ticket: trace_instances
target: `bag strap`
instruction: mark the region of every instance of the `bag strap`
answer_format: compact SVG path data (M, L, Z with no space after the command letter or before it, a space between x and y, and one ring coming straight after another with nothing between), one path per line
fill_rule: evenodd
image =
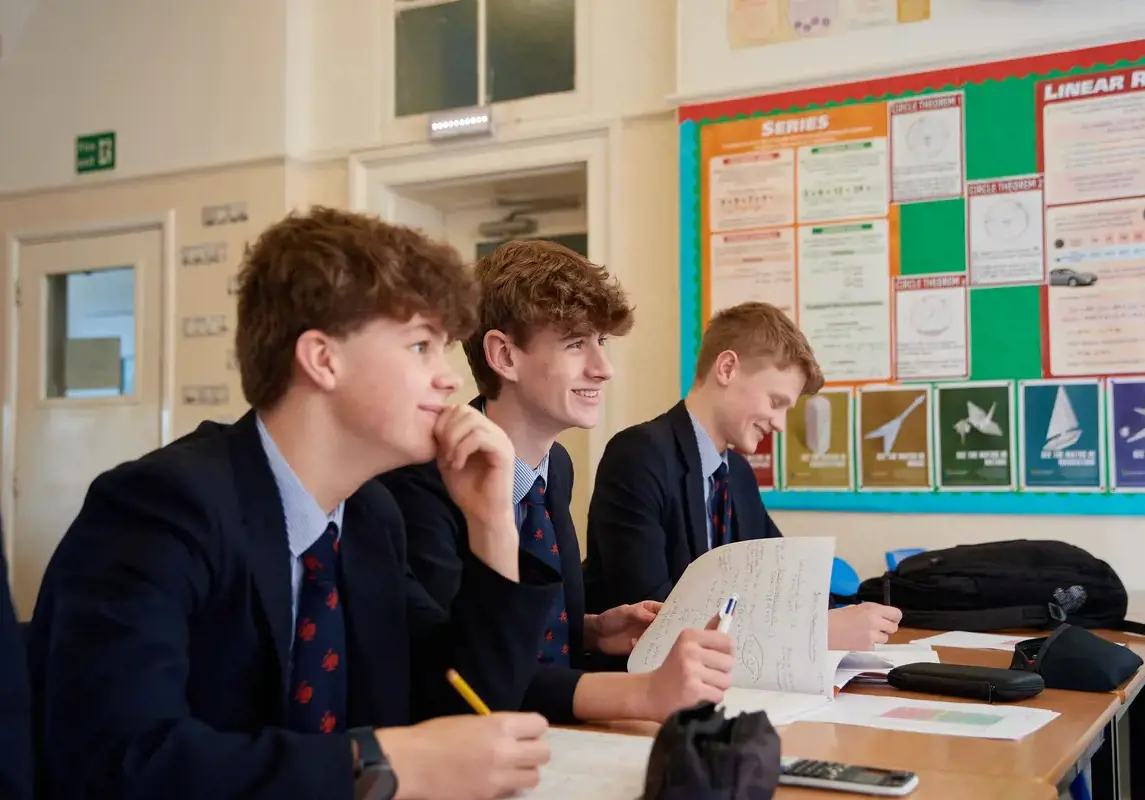
M1132 633L1140 635L1145 635L1145 623L1138 622L1127 620L1121 620L1115 627L1116 630Z
M1052 620L1048 607L1044 605L1037 606L1018 606L976 610L948 611L939 611L903 610L903 624L909 627L916 627L933 630L963 630L973 632L984 632L1015 628L1045 628Z

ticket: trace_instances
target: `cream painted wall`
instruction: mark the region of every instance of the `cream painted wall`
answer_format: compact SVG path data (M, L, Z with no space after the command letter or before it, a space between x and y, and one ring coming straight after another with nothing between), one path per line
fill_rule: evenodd
M74 230L95 222L125 220L174 209L176 248L224 241L228 247L225 264L176 267L176 301L175 384L177 388L190 385L228 385L230 403L210 407L185 405L177 395L172 419L175 436L191 431L201 419L235 417L245 410L237 373L227 368L227 353L232 347L232 332L216 337L185 338L181 335L183 318L226 313L233 332L234 300L227 292L228 277L236 271L244 247L263 227L280 218L286 210L283 163L279 160L220 170L206 170L165 177L148 178L96 187L59 190L0 198L0 240L9 233ZM201 224L201 206L245 201L250 219L245 223L205 228ZM0 337L6 347L11 309L0 285L0 302L5 312ZM7 269L8 250L0 251L0 267Z
M196 2L109 0L80 4L67 0L39 0L26 16L20 34L7 43L0 69L0 193L59 186L104 183L106 176L74 175L75 136L110 130L117 132L118 161L114 177L118 179L216 166L284 155L286 144L287 99L286 0L203 0ZM304 99L300 88L293 88L291 100Z

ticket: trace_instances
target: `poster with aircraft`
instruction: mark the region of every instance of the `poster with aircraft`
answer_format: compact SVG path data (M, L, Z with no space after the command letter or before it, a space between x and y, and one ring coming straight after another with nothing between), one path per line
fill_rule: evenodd
M1112 379L1108 385L1109 445L1111 456L1111 484L1116 491L1145 492L1145 378Z
M1010 381L989 381L939 385L935 391L936 484L943 490L1009 491L1015 488L1016 437L1013 422L1013 395Z
M1101 491L1105 488L1104 465L1103 407L1100 383L1097 379L1058 379L1020 381L1020 423L1022 430L1021 467L1021 484L1024 489L1039 490Z
M858 395L859 487L868 490L928 490L933 487L932 470L930 412L930 387L926 385L884 385L860 387Z

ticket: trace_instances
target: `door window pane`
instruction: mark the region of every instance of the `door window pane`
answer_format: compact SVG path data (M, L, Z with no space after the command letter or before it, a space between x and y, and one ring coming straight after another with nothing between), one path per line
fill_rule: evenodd
M132 266L45 276L46 307L45 354L45 396L49 398L72 398L126 395L134 393L135 321L135 272Z
M478 105L478 0L453 0L449 2L398 11L395 21L395 112L398 117Z
M575 0L486 0L487 92L489 102L508 101L540 95L571 91L575 88L576 39L575 30Z
M533 237L527 238L553 242L564 246L584 257L588 258L587 233L576 233L574 234L563 234L551 236ZM480 259L491 253L503 244L510 240L494 240L478 242L476 246L476 258Z

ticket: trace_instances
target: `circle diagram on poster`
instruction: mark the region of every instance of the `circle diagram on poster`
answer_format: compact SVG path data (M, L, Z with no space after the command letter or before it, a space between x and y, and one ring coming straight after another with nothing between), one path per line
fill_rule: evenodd
M946 125L930 116L921 116L911 124L906 134L906 143L909 150L916 155L926 159L930 159L942 153L951 134Z
M1010 198L999 198L990 205L985 216L984 223L986 231L991 238L1000 241L1006 241L1018 238L1028 229L1030 222L1029 212L1021 203Z
M953 322L953 315L945 298L935 296L918 298L910 315L912 325L917 333L927 336L936 336L948 330Z

